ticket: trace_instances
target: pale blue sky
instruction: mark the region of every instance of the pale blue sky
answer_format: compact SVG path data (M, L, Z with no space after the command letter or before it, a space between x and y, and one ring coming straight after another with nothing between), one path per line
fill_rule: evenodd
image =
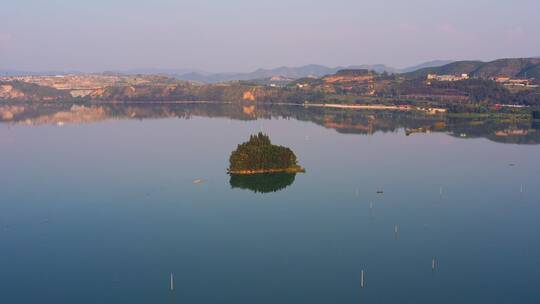
M284 65L295 66L314 63L332 66L381 63L401 67L435 59L480 59L487 60L505 57L540 56L540 0L491 1L485 0L380 0L376 1L346 0L319 1L295 0L252 1L246 0L162 0L148 1L126 0L5 0L0 11L0 69L43 70L72 70L95 71L137 68L191 68L217 72L230 71L247 71L262 67L268 68Z

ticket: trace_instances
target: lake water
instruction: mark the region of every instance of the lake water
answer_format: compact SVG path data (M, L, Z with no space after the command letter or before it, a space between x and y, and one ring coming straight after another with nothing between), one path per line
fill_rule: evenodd
M384 121L373 112L352 120L346 112L313 113L306 109L296 109L294 115L270 114L256 115L258 108L215 110L210 106L188 108L189 115L174 113L188 111L180 105L172 110L159 110L160 115L140 115L143 111L134 107L132 116L108 108L105 115L74 124L62 122L70 117L49 111L44 116L35 111L19 120L0 123L0 303L536 303L540 302L540 186L540 149L533 128L494 127L474 137L474 124L457 125L447 120L440 132L414 133L407 137L404 124L391 125L397 121L421 121L415 130L427 120L436 125L432 118L388 117ZM261 130L269 135L274 143L291 147L307 172L286 180L271 192L252 191L247 187L232 187L227 171L229 153L252 134ZM174 273L174 291L170 290L170 273ZM361 271L366 285L361 288ZM357 123L365 118L369 124Z

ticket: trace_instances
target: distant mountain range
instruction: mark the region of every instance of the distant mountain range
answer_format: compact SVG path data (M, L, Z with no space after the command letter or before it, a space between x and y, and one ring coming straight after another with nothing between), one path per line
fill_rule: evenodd
M265 79L277 76L281 77L294 79L306 77L321 77L327 75L334 74L338 71L344 69L367 69L375 71L379 73L385 72L390 73L405 73L428 67L437 67L452 62L447 60L436 60L403 69L398 69L382 64L329 67L321 65L312 64L298 67L288 67L284 66L272 69L258 69L252 72L246 73L210 73L198 70L184 69L160 69L156 68L138 69L134 69L118 71L108 71L104 74L126 74L131 75L135 74L152 75L160 75L172 77L182 80L206 83L213 83L240 80L256 80ZM32 75L36 76L49 75L84 74L83 72L77 71L53 71L33 72L13 70L0 70L0 76L21 76Z
M263 79L278 76L289 78L315 77L319 77L323 75L334 73L341 68L330 68L325 66L312 64L300 67L280 67L273 69L259 69L249 73L228 73L206 74L196 72L188 73L181 75L174 75L178 78L183 80L196 81L206 83L212 83L236 80L248 80Z
M438 60L428 62L415 66L402 69L393 68L383 64L365 65L340 66L336 67L330 67L314 64L297 67L280 67L272 69L261 69L248 73L223 73L213 74L194 72L174 76L182 80L202 82L205 83L212 83L239 80L252 80L265 79L277 76L294 79L308 77L313 77L318 78L327 75L335 74L337 71L345 69L367 69L375 71L379 73L385 72L390 73L404 73L427 67L434 67L443 65L452 62L447 60Z
M451 63L455 61L452 60L432 60L434 61L430 61L414 66L405 68L398 71L398 73L407 73L426 68L443 66Z
M520 77L532 77L540 79L540 56L531 58L514 58L500 59L488 62L478 61L462 61L436 60L401 69L395 68L382 64L329 67L314 64L296 67L280 67L272 69L260 69L247 73L210 73L198 70L184 69L136 69L120 71L107 72L103 74L127 74L160 75L172 77L182 80L206 83L213 83L240 80L263 80L278 77L289 80L307 77L319 78L326 75L330 75L344 69L368 69L380 73L385 72L395 74L399 73L411 78L418 77L424 77L428 74L451 74L456 75L465 73L472 77L489 78L497 76ZM53 71L33 72L13 70L0 70L0 76L18 76L33 75L37 76L48 75L86 74L79 71Z

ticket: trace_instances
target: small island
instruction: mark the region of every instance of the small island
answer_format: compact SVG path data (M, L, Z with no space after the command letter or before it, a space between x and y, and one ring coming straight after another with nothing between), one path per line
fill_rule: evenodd
M230 159L230 165L228 169L228 173L233 175L238 174L242 175L249 174L278 173L282 172L287 173L294 173L305 172L305 169L298 165L296 156L291 149L285 147L272 144L268 136L260 132L256 135L251 135L249 141L238 145L237 149L231 153Z

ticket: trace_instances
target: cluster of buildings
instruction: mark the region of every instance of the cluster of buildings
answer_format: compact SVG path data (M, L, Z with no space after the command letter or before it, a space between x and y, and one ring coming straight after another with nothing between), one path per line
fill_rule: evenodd
M470 79L468 74L454 75L442 75L432 74L428 74L427 76L427 80L430 81L430 80L441 81L457 81Z
M538 88L539 86L535 84L534 83L534 79L526 79L528 78L522 79L514 79L510 77L504 76L501 76L491 79L506 86L524 87L533 88Z
M534 88L538 88L539 86L535 84L535 78L513 78L506 76L497 76L490 79L496 82L506 86L521 87ZM443 81L450 82L470 79L469 74L453 75L447 75L427 74L427 81Z

